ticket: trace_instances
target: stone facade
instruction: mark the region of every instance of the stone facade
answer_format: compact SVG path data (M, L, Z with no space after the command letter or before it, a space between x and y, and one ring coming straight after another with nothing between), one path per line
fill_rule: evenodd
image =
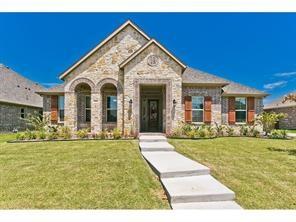
M64 82L62 91L65 96L65 115L64 124L75 130L80 128L84 114L80 109L84 104L78 89L83 85L88 86L91 99L91 118L90 127L93 132L97 132L106 129L111 129L116 127L125 132L127 131L140 132L144 125L149 125L147 119L143 119L142 113L146 113L148 109L148 102L153 97L159 103L160 117L157 121L161 127L162 132L169 133L176 127L180 121L184 121L184 96L212 96L211 112L212 124L227 123L228 107L228 103L227 98L222 96L222 87L226 85L225 81L212 75L196 71L192 71L187 75L194 75L194 78L188 78L195 83L188 82L184 82L183 75L187 68L184 64L177 59L155 40L151 39L129 22L128 22L103 42L104 44L100 45L88 55L77 63L62 75ZM106 99L107 95L117 95L117 123L111 123L106 121ZM54 91L47 91L43 97L44 103L44 114L49 116L51 111L50 96ZM262 112L262 99L256 99L256 113ZM158 94L152 96L151 91L153 87L158 90ZM142 103L144 108L145 112L142 112ZM199 81L204 81L201 86ZM146 91L140 91L146 88Z
M0 103L0 131L3 132L10 132L14 129L21 131L25 130L28 126L26 125L24 120L21 117L21 109L24 109L24 113L25 117L30 113L30 114L34 114L34 112L41 112L42 110L41 108L37 108L33 107L19 105L6 103Z
M296 129L296 106L292 107L285 107L273 109L269 109L265 111L269 112L282 113L283 113L287 115L287 117L283 119L280 120L279 123L278 127L281 129Z

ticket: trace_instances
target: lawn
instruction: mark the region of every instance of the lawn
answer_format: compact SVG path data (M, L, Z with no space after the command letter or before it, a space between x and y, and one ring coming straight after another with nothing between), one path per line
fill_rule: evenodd
M296 129L290 129L292 130L286 130L290 133L296 133Z
M138 149L138 145L137 141L95 141L53 142L10 144L4 142L8 139L12 139L13 135L0 135L0 209L28 208L51 209L97 209L95 208L112 209L152 209L169 208L168 202L165 198L164 192L157 178L143 159Z
M170 141L176 148L179 152L211 168L212 175L233 190L236 194L236 199L239 204L245 208L250 209L296 209L296 140L279 140L248 138L236 138L222 138L203 140L187 140L171 139Z

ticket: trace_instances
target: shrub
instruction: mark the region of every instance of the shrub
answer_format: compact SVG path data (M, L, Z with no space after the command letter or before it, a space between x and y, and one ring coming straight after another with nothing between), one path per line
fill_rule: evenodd
M50 120L48 115L46 115L42 116L42 115L35 111L34 112L33 114L28 114L27 118L24 119L28 126L29 126L35 130L40 131L38 130L43 130L44 128L50 124Z
M228 136L234 136L234 130L231 126L227 126L226 131Z
M197 137L198 135L196 131L194 130L189 130L191 131L187 131L186 134L188 137L192 139Z
M77 137L81 139L86 138L88 138L88 129L80 129L82 130L78 130L76 133Z
M58 139L58 135L59 137L58 132L56 132L52 131L54 132L49 132L47 135L47 139L50 140Z
M240 135L243 136L247 136L249 131L250 131L250 128L249 127L245 125L241 125L240 128Z
M72 132L70 128L66 126L63 126L59 128L59 137L63 138L64 139L71 139L72 137Z
M120 139L122 136L121 130L117 128L113 129L113 138L116 139Z
M257 119L260 121L263 126L263 130L265 131L266 135L272 131L274 129L276 122L280 120L281 119L286 117L286 115L282 113L267 112L263 112Z
M43 131L38 131L37 136L38 139L43 139L41 140L46 139L46 135L47 136L45 131L41 130Z
M108 136L108 132L105 128L104 130L102 130L99 134L100 139L106 139Z
M270 134L268 136L269 138L274 139L287 139L287 131L285 130L272 130Z
M27 129L24 134L26 140L33 140L37 138L37 132L33 131L31 131Z
M26 133L21 132L23 133L17 133L16 136L16 140L25 140L26 139L25 134Z

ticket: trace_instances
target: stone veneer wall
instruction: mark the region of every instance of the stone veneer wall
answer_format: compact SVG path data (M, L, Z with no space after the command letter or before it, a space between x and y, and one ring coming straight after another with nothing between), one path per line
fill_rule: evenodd
M123 118L122 114L123 104L122 105L123 97L122 87L123 85L123 74L118 65L121 63L133 53L148 41L140 33L130 26L128 26L120 32L90 57L69 74L65 79L65 125L67 125L73 129L77 128L76 99L75 93L71 89L72 83L76 80L83 78L87 79L96 86L92 89L91 101L92 115L92 123L91 127L93 131L98 131L102 129L102 96L98 85L100 81L111 78L117 82L116 86L118 91L117 98L118 103L117 122L117 127L122 129L123 125Z
M125 112L124 121L124 129L134 129L137 133L139 130L139 88L140 84L166 85L166 110L165 108L166 116L166 132L169 133L172 128L176 127L179 121L183 120L184 113L182 107L182 80L181 76L182 70L181 66L154 44L152 44L139 55L127 64L124 68L124 114ZM155 55L158 59L157 65L155 66L148 65L147 58L151 55ZM133 100L132 110L130 110L129 100ZM177 103L173 107L173 100L175 99ZM131 115L125 115L130 112L131 112Z
M0 103L0 131L6 132L10 132L15 128L19 130L25 130L27 126L26 127L25 121L21 119L21 108L24 108L25 114L25 116L29 114L29 113L33 114L35 110L37 112L42 111L42 108L37 108L26 106L19 105L6 103Z
M296 106L292 107L286 107L274 109L270 109L266 110L268 112L283 113L287 114L287 117L279 121L279 128L282 129L296 129Z
M228 97L226 97L222 96L222 124L228 124ZM263 112L263 99L261 98L255 98L255 118Z
M184 97L187 96L211 96L212 98L212 104L211 108L212 112L212 124L217 123L217 124L221 124L221 87L199 87L187 86L183 86L183 90L182 100L183 98L182 104L182 108L184 111Z

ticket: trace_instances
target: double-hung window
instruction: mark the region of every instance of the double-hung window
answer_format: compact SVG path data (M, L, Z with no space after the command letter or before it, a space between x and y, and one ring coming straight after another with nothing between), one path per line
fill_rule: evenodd
M246 122L247 112L247 102L245 97L236 97L235 100L235 111L236 123L244 123Z
M192 96L192 122L199 123L203 123L204 121L204 97L200 96Z
M107 97L107 122L116 122L117 120L117 96L109 95Z
M91 120L91 96L87 95L85 98L85 120L86 122L90 122Z
M64 120L64 96L58 96L58 112L59 122L63 122Z

